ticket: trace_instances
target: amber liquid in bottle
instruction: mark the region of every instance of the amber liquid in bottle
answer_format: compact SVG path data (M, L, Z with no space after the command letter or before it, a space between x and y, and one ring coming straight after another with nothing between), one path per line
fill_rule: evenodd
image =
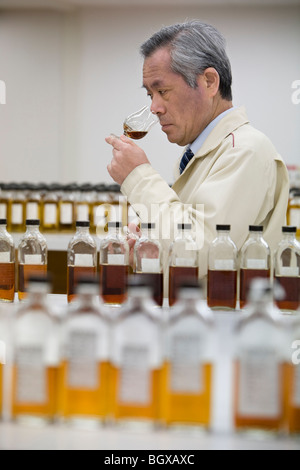
M281 409L276 417L271 417L259 415L260 416L251 415L247 416L245 415L241 415L238 408L239 387L240 379L240 369L239 362L235 362L235 391L234 414L234 421L236 430L250 429L257 430L257 429L267 431L277 432L283 427L285 415L284 413L284 409ZM282 404L284 403L284 387L281 387L281 383L283 384L285 383L286 371L284 364L278 366L280 370L279 376L280 384L278 384L279 390L282 390L281 395L279 399Z
M287 374L287 381L286 379L287 387L287 425L289 433L294 434L300 434L300 408L299 385L296 384L299 383L300 365L286 364ZM298 396L295 397L296 391Z
M0 363L0 420L3 413L3 364Z
M235 309L237 300L237 271L220 271L208 270L208 296L207 300L209 308Z
M19 380L18 367L14 366L13 370L12 407L12 416L15 420L19 416L23 416L28 415L43 418L53 422L58 410L58 367L49 367L44 369L45 379L44 377L45 385L45 399L37 402L35 399L23 401L23 399L19 397L22 396L22 391L19 389L23 386L22 381Z
M62 381L61 388L61 413L66 418L76 417L105 418L108 413L108 391L109 369L109 362L104 362L97 364L97 383L95 388L81 387L70 385L68 376L70 364L67 362L63 362L61 369L62 374L61 377Z
M124 303L127 299L127 286L128 270L128 266L120 265L101 265L100 274L100 290L103 301L108 304L120 304Z
M29 277L31 276L46 275L47 273L47 265L39 265L21 264L20 262L18 272L18 296L19 300L24 300L27 296L26 288L27 286Z
M276 303L279 309L288 311L290 310L295 311L299 308L300 304L300 277L292 277L276 276L277 281L283 288L286 294L286 298L282 300L277 300Z
M256 278L264 278L266 279L270 278L270 270L258 269L241 269L240 272L240 308L244 308L246 306L247 302L248 294L250 285L252 280Z
M130 138L135 140L139 140L143 138L147 135L147 131L135 131L131 129L128 125L124 124L124 135Z
M97 268L95 267L70 266L69 267L68 265L67 274L67 298L68 302L72 302L76 297L76 289L78 282L81 277L95 277L96 275Z
M163 306L163 273L142 273L138 272L136 273L140 276L144 276L147 280L147 284L152 287L151 288L153 293L152 298L155 303L159 306Z
M200 373L202 375L203 385L201 392L197 393L192 393L176 392L171 390L170 379L172 365L170 363L166 363L163 370L162 389L163 389L162 410L162 419L167 425L174 424L187 424L208 427L210 423L211 411L212 376L212 364L204 364L200 366L202 369Z
M149 402L141 404L142 403L128 402L123 402L120 396L120 391L122 379L122 369L119 369L114 366L111 366L111 370L110 377L111 377L110 392L112 395L112 402L111 404L113 417L117 420L120 419L127 419L132 420L136 419L157 420L160 416L160 392L161 370L155 370L149 371L150 377L149 384Z
M12 302L14 300L15 292L15 265L14 261L9 263L0 263L0 301L8 302Z
M198 267L182 267L170 266L169 271L169 306L173 306L177 302L178 298L178 291L181 285L189 280L198 279L198 271L199 271Z

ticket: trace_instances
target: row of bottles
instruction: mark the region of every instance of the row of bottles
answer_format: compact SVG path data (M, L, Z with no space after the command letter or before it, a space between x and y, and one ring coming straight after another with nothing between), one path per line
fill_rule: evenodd
M25 232L26 219L39 219L41 223L41 231L51 233L70 233L75 231L77 220L89 221L92 233L104 234L106 223L112 219L120 218L125 226L132 215L132 210L121 193L119 185L110 185L100 184L96 185L86 184L79 185L75 183L66 185L54 184L48 185L44 184L14 183L0 183L0 218L6 218L9 232Z
M0 396L0 412L5 402L9 409L4 410L12 419L41 420L53 421L59 419L69 422L83 421L112 422L144 421L167 426L179 425L198 426L208 429L212 426L212 413L214 405L214 370L220 358L216 354L216 341L220 340L217 335L216 318L203 300L199 283L191 282L181 286L179 300L173 310L169 309L166 316L162 316L154 306L149 288L141 275L130 280L129 298L120 309L107 312L98 295L98 285L90 279L81 279L77 287L78 302L71 304L63 316L54 315L47 297L47 283L45 278L30 278L28 303L20 304L10 322L6 364L0 368L0 391L5 390L6 396ZM284 323L274 307L270 282L259 278L252 283L248 312L242 315L232 332L233 344L231 359L233 371L232 397L234 426L237 431L256 430L276 432L300 433L300 365L296 355L292 355L291 345L300 337L300 321L293 319L293 324Z
M238 298L238 284L240 308L246 308L249 285L255 277L273 280L283 288L285 293L284 298L276 300L279 310L295 311L299 308L300 296L300 245L296 238L296 227L282 227L282 239L273 257L269 247L263 237L263 227L250 225L248 238L239 253L230 236L230 225L217 225L218 236L209 247L207 301L209 307L215 309L236 309ZM155 223L142 223L142 235L136 239L132 255L131 256L130 243L124 235L121 222L108 222L108 235L101 239L99 266L97 244L89 229L90 225L88 221L77 221L76 232L69 242L67 260L67 295L69 303L76 298L75 292L77 281L82 275L100 275L99 293L105 303L119 305L127 300L127 284L130 273L143 275L152 288L153 299L158 306L162 307L164 299L163 258L162 248L155 235ZM195 241L192 236L191 224L178 224L178 235L171 245L169 256L169 303L171 307L176 303L178 291L182 282L198 279L199 263L199 252ZM45 237L39 232L39 219L29 219L27 223L27 230L18 247L18 256L19 300L26 298L26 283L29 275L47 272L47 243ZM0 297L2 301L13 301L15 286L14 278L15 268L15 253L13 239L7 231L5 219L0 219Z

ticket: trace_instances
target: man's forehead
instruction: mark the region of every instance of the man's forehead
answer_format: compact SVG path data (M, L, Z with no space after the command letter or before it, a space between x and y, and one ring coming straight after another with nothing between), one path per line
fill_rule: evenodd
M158 50L149 57L145 59L143 69L143 86L146 88L156 88L161 86L164 84L166 76L173 73L171 69L171 60L170 53L168 49L164 48Z

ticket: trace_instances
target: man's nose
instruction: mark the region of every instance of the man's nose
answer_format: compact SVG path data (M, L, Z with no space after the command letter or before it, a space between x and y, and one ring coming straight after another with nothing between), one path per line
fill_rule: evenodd
M165 114L166 110L165 111L165 107L161 101L161 100L154 98L153 97L150 109L152 113L153 113L159 116Z

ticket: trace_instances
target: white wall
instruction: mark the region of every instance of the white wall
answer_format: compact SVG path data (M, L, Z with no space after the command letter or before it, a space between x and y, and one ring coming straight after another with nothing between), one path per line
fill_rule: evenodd
M216 7L156 8L104 8L65 13L41 12L0 12L0 80L5 80L7 89L6 105L0 105L0 180L67 181L111 181L105 169L111 158L111 151L104 139L110 132L121 133L123 118L149 101L142 89L142 61L139 54L139 45L164 24L197 18L214 24L227 38L228 53L232 63L234 104L246 106L251 122L270 137L287 163L300 164L300 106L292 103L292 82L300 79L300 7L235 7ZM178 147L170 144L157 125L140 144L146 151L154 166L168 181L172 183L172 168L181 151Z

